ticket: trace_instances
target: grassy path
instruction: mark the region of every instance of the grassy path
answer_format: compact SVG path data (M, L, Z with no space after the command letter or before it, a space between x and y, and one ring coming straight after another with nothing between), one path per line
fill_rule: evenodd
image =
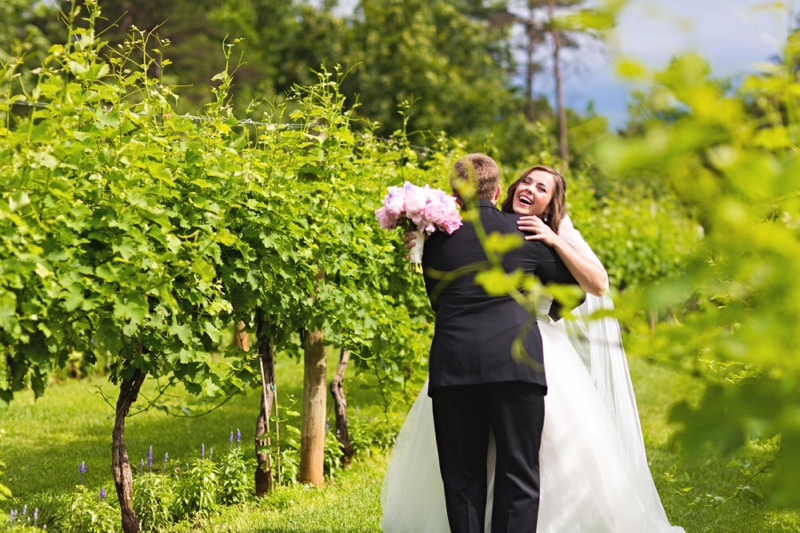
M0 411L0 456L8 465L2 480L15 492L16 501L0 505L1 509L44 501L45 495L68 492L79 482L78 463L87 462L86 485L94 490L112 486L109 464L112 410L97 393L97 387L112 395L114 389L103 380L68 381L51 388L36 404L28 392L19 396L7 411ZM728 460L710 453L691 462L669 448L670 427L666 423L668 408L678 398L696 399L703 392L700 380L634 360L631 366L653 476L672 522L682 525L688 533L717 533L724 532L755 533L800 531L800 512L773 509L754 492L747 492L732 501L708 509L689 504L696 495L730 495L742 479L737 470L727 466ZM172 533L201 531L278 533L325 532L378 532L380 520L380 489L387 458L380 456L362 459L323 488L285 487L263 501L225 508L211 519L175 525ZM245 450L249 449L259 395L253 393L234 398L219 410L199 418L176 418L154 411L130 417L126 435L131 462L138 463L152 444L157 462L168 452L172 463L198 455L201 443L220 452L227 451L229 432L242 428ZM299 397L302 384L302 366L292 360L278 360L278 376L287 385L282 388L281 406L288 407L292 397ZM380 401L374 389L356 385L356 380L350 376L350 406L360 405L362 416L380 412ZM768 480L760 477L752 485L758 491ZM153 395L154 383L147 383L145 397ZM676 493L675 488L691 488L685 497ZM176 390L173 401L187 401ZM678 480L670 485L668 475Z

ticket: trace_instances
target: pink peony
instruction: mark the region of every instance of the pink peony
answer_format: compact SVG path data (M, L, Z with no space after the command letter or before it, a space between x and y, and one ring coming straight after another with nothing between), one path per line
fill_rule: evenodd
M423 217L422 213L427 203L427 197L424 190L417 187L405 189L405 216L412 220L412 222L418 226L421 224Z
M417 230L430 234L438 229L451 233L461 226L461 216L457 209L455 199L439 189L432 189L428 186L418 187L406 181L403 187L389 187L388 193L384 199L384 206L374 212L381 227L385 229L393 229L400 225L404 225L402 221L411 221Z
M405 192L400 187L389 187L389 192L384 200L384 205L388 211L388 213L396 219L406 210Z
M375 211L376 217L379 222L380 227L383 229L395 229L397 226L397 218L391 214L386 206L384 206Z

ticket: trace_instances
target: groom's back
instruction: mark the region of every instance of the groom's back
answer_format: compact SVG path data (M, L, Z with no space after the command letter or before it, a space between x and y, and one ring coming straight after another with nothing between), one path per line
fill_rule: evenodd
M541 338L535 319L509 296L490 296L475 281L475 271L470 271L452 279L445 277L450 273L486 262L487 258L472 224L466 224L451 235L436 231L427 241L423 258L426 288L437 316L430 357L430 387L511 381L531 382L546 386L543 364ZM552 249L537 241L526 241L524 245L504 255L503 266L507 273L517 268L536 275L544 282L575 283L562 261ZM490 202L482 201L478 208L485 233L519 234L516 225L517 216L501 213ZM523 346L535 365L514 362L511 353L512 342L526 328Z

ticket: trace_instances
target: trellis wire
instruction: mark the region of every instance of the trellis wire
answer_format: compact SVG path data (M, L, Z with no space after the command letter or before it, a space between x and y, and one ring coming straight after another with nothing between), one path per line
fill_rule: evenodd
M276 128L282 128L292 130L300 130L305 128L306 126L302 124L292 123L278 123L255 121L249 118L245 119L237 119L237 126L250 126ZM186 114L182 115L176 114L158 114L154 115L150 114L132 113L135 116L139 117L162 118L170 118L173 116L198 122L207 121L215 121L220 119L209 117L200 117ZM39 102L29 102L22 100L0 100L0 104L5 104L15 106L19 106L43 108L49 108L50 104ZM409 144L408 146L420 155L425 156L431 152L430 148L422 146ZM370 138L386 142L395 142L395 139L375 136L370 136ZM97 109L82 108L87 110L97 111Z

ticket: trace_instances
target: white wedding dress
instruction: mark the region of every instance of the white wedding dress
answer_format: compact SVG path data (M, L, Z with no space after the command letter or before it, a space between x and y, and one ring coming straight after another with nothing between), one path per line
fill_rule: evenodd
M587 296L586 302L572 313L579 318L552 323L547 319L539 319L549 393L545 396L545 417L540 454L541 499L537 532L542 533L682 533L683 529L669 524L647 464L636 404L617 322L608 318L590 321L587 317L599 309L610 307L610 299ZM449 533L433 425L432 405L426 382L411 409L400 432L386 472L381 499L383 507L383 533ZM600 263L567 218L558 233L581 253ZM487 461L488 488L486 530L490 532L494 471L494 444L492 440Z

